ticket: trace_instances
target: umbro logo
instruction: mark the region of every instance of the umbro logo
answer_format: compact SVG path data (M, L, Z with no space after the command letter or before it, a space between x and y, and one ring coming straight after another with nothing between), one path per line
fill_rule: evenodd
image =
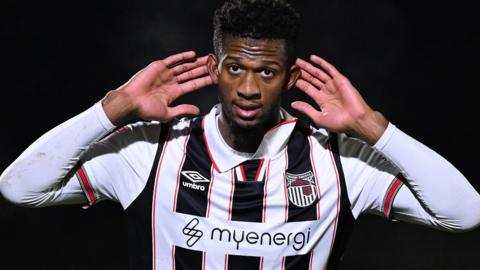
M193 182L195 183L204 182L210 182L210 180L201 175L199 172L195 171L182 171L181 173L188 179Z
M197 229L197 225L199 224L199 220L197 218L193 218L190 222L186 224L182 231L184 235L188 237L186 243L188 247L191 247L197 243L199 239L203 236L203 232L201 230Z
M208 184L210 180L206 178L198 172L196 171L182 171L181 174L190 181L188 181L182 180L182 184L183 186L191 189L198 190L203 192L204 191L208 188Z

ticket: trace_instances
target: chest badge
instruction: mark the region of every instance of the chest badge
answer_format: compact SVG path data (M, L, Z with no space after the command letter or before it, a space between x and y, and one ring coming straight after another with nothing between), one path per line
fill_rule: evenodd
M312 204L316 200L318 196L317 189L313 174L311 171L307 171L307 172L299 174L292 174L287 172L286 175L287 189L289 200L293 204L298 207L306 207Z

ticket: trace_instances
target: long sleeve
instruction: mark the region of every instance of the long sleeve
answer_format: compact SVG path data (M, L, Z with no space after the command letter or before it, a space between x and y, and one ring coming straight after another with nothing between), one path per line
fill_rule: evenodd
M82 190L78 182L69 174L77 163L80 157L90 145L109 133L114 127L108 119L103 110L102 106L99 102L87 110L49 131L27 148L0 176L0 190L4 197L14 203L26 206L46 206L60 202L65 204L72 203L81 203L85 202Z
M465 177L447 160L429 148L409 136L390 123L384 134L374 147L400 169L405 184L398 192L393 200L392 211L393 218L406 221L424 224L446 230L455 231L460 231L473 229L480 224L480 196Z

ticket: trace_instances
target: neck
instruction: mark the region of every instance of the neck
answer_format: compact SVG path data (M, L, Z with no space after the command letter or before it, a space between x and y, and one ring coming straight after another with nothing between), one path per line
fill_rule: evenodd
M273 119L264 123L264 124L250 128L243 128L236 125L227 119L226 119L222 113L219 118L218 126L221 134L226 143L231 147L237 151L249 153L253 153L257 150L261 143L266 132L281 121L279 114Z

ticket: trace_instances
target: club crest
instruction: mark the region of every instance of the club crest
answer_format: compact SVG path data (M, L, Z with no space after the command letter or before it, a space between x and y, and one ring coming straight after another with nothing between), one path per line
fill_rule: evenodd
M296 174L286 173L287 188L289 200L293 204L298 207L305 207L310 205L316 200L318 195L316 185L313 174L310 170L306 172L301 174Z

